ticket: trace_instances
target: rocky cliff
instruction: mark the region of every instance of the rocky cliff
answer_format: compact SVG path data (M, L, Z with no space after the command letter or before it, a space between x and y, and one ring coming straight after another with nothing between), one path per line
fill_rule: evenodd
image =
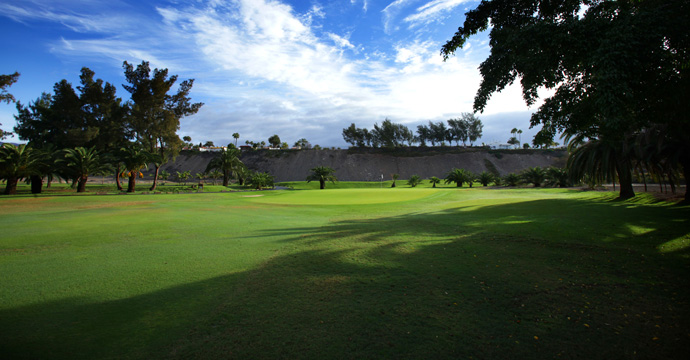
M327 166L335 169L337 178L342 181L380 181L382 174L387 181L393 173L400 174L400 179L406 179L415 174L423 178L434 176L441 178L452 168L463 168L475 173L487 171L502 175L518 172L530 167L564 166L567 153L561 150L490 150L483 148L405 148L392 150L380 149L318 150L263 150L242 152L241 160L252 170L267 172L273 175L277 181L300 181L305 179L311 168L318 166ZM178 171L191 171L192 175L204 171L208 163L217 154L209 153L182 153L175 161L167 164L163 168L173 175Z

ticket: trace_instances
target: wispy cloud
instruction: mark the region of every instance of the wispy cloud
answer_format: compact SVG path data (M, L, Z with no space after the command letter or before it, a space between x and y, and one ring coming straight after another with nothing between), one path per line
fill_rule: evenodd
M448 12L463 3L468 2L472 0L435 0L429 2L422 6L416 9L415 13L404 18L404 21L412 24L429 23L440 19L446 16Z
M206 103L198 115L183 119L182 132L198 139L209 139L221 143L231 142L231 133L238 131L243 137L255 140L277 133L289 143L303 137L315 139L323 145L342 144L341 129L354 122L367 128L387 117L410 125L431 120L443 120L471 110L474 94L479 84L478 63L472 52L486 52L486 44L474 41L455 57L443 63L439 54L440 43L429 40L398 40L387 53L378 48L369 49L350 39L351 34L323 28L321 22L329 16L320 6L316 5L299 14L290 6L274 0L216 0L210 1L158 6L154 13L145 14L122 11L98 11L95 5L81 13L73 13L44 4L29 10L26 6L0 5L6 15L18 21L45 20L62 24L76 32L55 40L51 46L54 54L75 59L93 59L120 67L123 60L134 62L149 60L154 67L166 68L184 78L196 78L193 96ZM435 0L415 9L405 20L410 24L431 21L463 2L459 0ZM416 0L395 0L383 10L386 31L390 31L405 8L411 6ZM500 102L491 101L486 113L525 110L519 95L510 97L497 96ZM515 91L513 86L503 93ZM130 20L118 22L122 17Z

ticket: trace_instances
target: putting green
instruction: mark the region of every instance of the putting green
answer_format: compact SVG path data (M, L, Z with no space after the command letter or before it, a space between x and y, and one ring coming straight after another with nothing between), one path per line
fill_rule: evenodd
M328 189L313 191L286 191L266 193L266 196L247 198L248 201L271 204L292 205L344 205L367 204L380 204L410 201L428 197L444 196L445 191L436 189L385 188L383 189Z

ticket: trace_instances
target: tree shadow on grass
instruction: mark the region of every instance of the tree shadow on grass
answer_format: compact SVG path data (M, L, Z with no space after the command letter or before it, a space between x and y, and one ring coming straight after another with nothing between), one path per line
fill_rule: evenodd
M690 296L687 289L688 268L687 247L663 254L658 246L690 233L688 209L629 207L609 203L571 200L542 200L504 205L456 208L434 213L419 213L391 217L341 221L322 227L269 230L262 235L285 235L288 247L255 269L116 301L92 302L87 299L71 299L0 311L1 352L10 358L433 358L445 359L465 357L482 358L678 358L690 352L688 337Z

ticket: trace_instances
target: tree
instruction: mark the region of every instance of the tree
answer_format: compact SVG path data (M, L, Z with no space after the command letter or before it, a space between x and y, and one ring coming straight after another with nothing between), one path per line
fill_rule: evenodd
M209 173L209 174L213 181L213 185L215 186L216 184L216 180L222 176L223 176L223 172L217 169L214 170Z
M84 192L87 181L90 174L101 174L110 171L110 167L105 158L93 147L89 148L78 147L73 149L65 149L62 163L72 179L78 179L77 192Z
M189 143L191 143L192 139L190 136L183 136L183 138L182 138L184 142Z
M205 171L207 173L213 170L220 170L223 174L223 186L228 186L230 178L231 178L233 173L237 174L238 170L245 167L245 166L239 158L241 150L233 148L234 149L225 149L220 152L218 156L212 159L208 164Z
M165 185L165 180L166 182L170 175L167 171L163 170L160 170L159 173L159 179L163 180L164 181L163 185Z
M408 179L407 184L412 187L416 187L417 185L421 183L421 178L417 175L413 175Z
M190 79L181 82L178 91L174 94L167 94L178 79L177 75L168 76L168 69L154 69L152 74L148 62L144 61L136 67L125 61L123 65L126 80L130 85L122 85L131 95L131 110L129 114L129 122L138 141L151 153L157 153L161 160L161 164L156 164L154 171L154 179L151 191L155 190L160 166L171 157L175 157L179 152L183 143L177 134L180 126L180 119L198 112L203 103L192 103L189 94L192 88L194 80Z
M473 114L469 113L463 113L463 119L468 125L468 137L470 142L470 146L473 146L473 143L478 139L482 137L483 133L483 125L480 119Z
M507 142L508 144L512 145L516 148L517 148L519 144L519 140L516 137L512 136Z
M203 146L206 147L213 147L215 146L213 141L208 141L206 142L205 142Z
M391 188L392 186L392 188L396 187L396 181L399 177L399 174L395 173L393 174L391 174L392 182Z
M17 71L15 73L8 75L0 74L0 102L5 102L8 104L15 101L15 97L6 90L13 84L16 83L20 75ZM13 134L0 129L0 140L4 139L9 136Z
M468 132L469 130L469 124L461 118L459 119L450 119L446 122L448 122L450 132L453 136L453 140L455 140L457 145L459 145L459 142L462 141L464 146L469 136Z
M295 142L296 143L292 146L302 149L309 149L311 148L311 144L309 142L306 138L302 138Z
M319 181L320 189L325 189L325 184L327 180L333 183L338 180L335 176L335 170L329 167L319 166L314 168L310 169L311 173L309 175L306 179L307 182L315 181Z
M516 174L512 173L510 173L503 178L503 182L507 185L505 186L513 187L517 186L520 182L520 178L521 177Z
M177 171L176 175L178 179L178 184L181 180L182 181L184 186L186 186L186 182L189 178L191 175L191 171L187 170L189 171L182 171L184 172Z
M232 136L235 140L235 147L237 147L237 142L240 137L240 134L236 132L232 134Z
M546 184L549 186L555 187L557 186L563 188L571 186L570 178L568 173L566 169L558 168L553 166L546 169Z
M445 180L444 178L446 184L455 183L457 187L462 187L463 183L472 181L473 179L471 174L467 170L455 168L446 174Z
M434 176L432 176L429 180L432 185L433 188L437 187L436 186L437 183L438 185L441 181L442 180Z
M494 175L488 172L484 171L485 172L480 173L477 178L480 183L485 187L489 185L494 179Z
M16 146L5 142L0 149L0 178L6 180L6 187L4 193L6 195L16 194L18 181L37 173L38 162L40 159L36 157L32 148L24 144Z
M274 186L274 180L273 176L268 173L264 172L258 172L252 174L249 180L250 183L255 189L260 190Z
M441 50L445 59L464 46L468 38L490 27L491 54L480 66L482 81L474 102L474 111L483 111L492 93L499 92L519 78L522 86L523 96L528 106L536 102L539 87L554 89L553 95L547 98L531 118L531 126L543 126L538 134L552 138L558 132L580 133L589 138L616 144L621 149L627 138L647 128L662 124L673 129L665 140L680 144L690 142L690 105L686 94L690 93L688 62L690 55L687 26L690 21L690 4L685 0L653 1L635 1L619 0L605 1L573 0L557 2L533 0L519 1L495 0L482 2L467 14L463 25ZM615 168L621 183L620 198L634 197L631 178L632 162L631 157L617 156ZM679 162L689 177L690 157L688 153Z
M426 141L431 141L433 147L433 141L431 133L431 131L428 126L422 125L418 125L417 128L417 136L419 140L420 144L420 146L425 147L426 145Z
M524 182L533 184L535 188L536 187L541 187L541 184L545 181L546 177L546 172L542 168L537 166L537 167L528 168L522 172L521 176Z
M281 141L280 137L276 134L268 138L268 141L272 148L279 148L281 143Z
M160 157L158 154L152 153L144 149L138 144L131 144L130 146L121 148L118 151L116 155L119 161L121 161L125 170L122 175L129 177L127 191L129 193L135 192L136 180L137 176L144 177L140 170L147 168L147 164L160 161Z

